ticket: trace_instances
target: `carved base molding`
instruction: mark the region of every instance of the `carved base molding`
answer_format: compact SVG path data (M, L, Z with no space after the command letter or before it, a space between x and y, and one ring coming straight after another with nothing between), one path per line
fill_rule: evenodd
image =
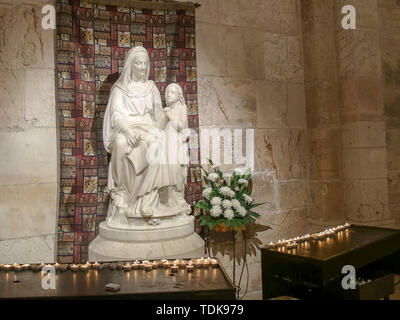
M89 247L89 261L123 261L139 259L150 259L196 258L204 255L204 241L194 230L193 220L188 224L174 227L162 228L155 226L154 229L140 230L121 230L109 228L105 222L101 223L99 235L91 243Z

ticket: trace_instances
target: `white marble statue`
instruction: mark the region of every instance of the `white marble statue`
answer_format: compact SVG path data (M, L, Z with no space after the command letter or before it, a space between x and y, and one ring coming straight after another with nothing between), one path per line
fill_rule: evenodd
M158 161L149 161L148 154L149 147L153 148L152 152L158 154L158 159L167 159L168 138L167 145L154 143L154 139L149 139L153 134L155 130L171 131L171 126L180 134L187 125L187 116L182 94L178 84L167 92L167 100L170 108L165 115L162 105L159 91L153 80L149 80L150 63L148 54L145 48L139 46L133 48L128 52L122 73L112 88L104 119L103 133L105 149L112 154L109 169L108 191L112 194L106 223L113 228L129 228L129 218L144 219L151 225L157 225L160 217L171 216L183 213L190 214L190 207L183 198L184 186L187 177L177 165ZM161 200L160 193L166 189L165 200Z
M191 209L184 199L184 195L188 166L189 162L188 141L191 132L188 130L187 109L181 87L174 83L167 86L165 97L166 95L167 108L164 109L168 122L165 128L165 133L167 144L167 154L169 177L168 204L172 207L177 207L188 213L192 210Z
M100 223L98 236L89 244L89 260L94 261L127 261L137 259L194 258L204 254L204 241L194 230L194 217L190 215L191 209L184 199L184 195L188 166L188 135L187 110L181 87L176 84L169 85L166 91L167 108L163 109L159 91L154 82L148 79L150 66L149 55L144 47L135 47L128 52L121 76L112 87L104 119L103 134L105 149L112 154L109 169L108 191L112 193L106 221Z

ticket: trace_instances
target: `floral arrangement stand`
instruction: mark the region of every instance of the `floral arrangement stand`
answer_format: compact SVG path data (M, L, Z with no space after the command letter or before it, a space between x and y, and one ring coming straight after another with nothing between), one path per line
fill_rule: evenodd
M254 223L261 215L253 211L253 209L264 204L262 203L255 203L251 196L252 186L251 176L252 172L251 168L238 168L234 170L232 174L223 173L219 165L215 165L210 159L209 162L212 168L212 172L209 172L202 167L204 175L205 182L207 186L203 191L203 195L204 199L196 203L196 207L201 209L199 218L200 226L206 226L211 230L219 232L232 232L233 250L233 282L236 286L235 277L235 252L236 232L241 231L245 240L245 231L246 225ZM245 252L243 267L243 269L246 263L246 254ZM240 291L240 280L237 288Z

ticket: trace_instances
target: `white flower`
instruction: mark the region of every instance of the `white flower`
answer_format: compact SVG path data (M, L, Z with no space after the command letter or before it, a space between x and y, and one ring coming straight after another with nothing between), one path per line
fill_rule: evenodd
M214 205L210 211L211 216L217 218L215 217L219 217L222 213L222 209L219 205L215 205L215 207Z
M246 203L250 204L254 201L253 198L252 198L246 194L243 194L244 200L245 198Z
M240 202L236 199L235 199L231 200L231 202L232 206L236 209L240 208L241 206Z
M213 199L212 197L211 204L214 206L220 206L222 202L222 199L219 197L214 197Z
M243 185L247 186L248 185L248 181L245 179L239 179L238 182L239 185Z
M237 191L241 190L240 189L237 185L234 190Z
M241 216L244 217L246 216L247 212L247 211L244 207L240 206L240 207L236 209Z
M205 189L204 189L202 194L204 198L205 197L206 199L210 199L209 198L211 194L212 190L211 188L207 188Z
M220 193L224 195L225 196L229 197L233 197L235 196L235 192L228 187L223 187L219 189Z
M214 182L219 179L219 175L216 173L211 173L210 175L209 173L208 179L209 181Z
M234 217L234 211L230 209L228 209L224 211L224 217L228 219L228 220L232 220Z
M222 207L225 209L230 209L232 206L232 204L230 200L223 200L222 203Z
M234 172L239 175L244 175L246 171L246 168L236 168L235 167Z

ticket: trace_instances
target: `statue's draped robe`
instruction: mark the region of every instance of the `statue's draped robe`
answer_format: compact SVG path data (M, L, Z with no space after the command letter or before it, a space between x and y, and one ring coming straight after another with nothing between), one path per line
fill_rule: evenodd
M184 199L184 195L187 176L187 170L189 162L189 158L188 145L186 141L190 135L188 131L187 109L186 105L178 102L170 112L170 119L164 130L166 137L167 144L166 144L168 164L169 185L170 185L168 197L168 204L173 207L177 207L181 209L191 211L189 206Z
M108 189L116 194L116 206L126 207L128 217L141 217L148 214L149 209L154 212L160 205L158 189L169 185L169 175L167 166L155 163L149 163L146 158L146 153L151 142L146 141L148 132L157 127L163 122L164 114L159 91L153 81L149 80L144 83L130 82L129 87L117 82L112 88L104 119L103 136L106 150L112 154L109 172ZM124 125L141 135L139 145L133 149L128 143L126 137L122 130ZM165 152L161 148L158 152Z

